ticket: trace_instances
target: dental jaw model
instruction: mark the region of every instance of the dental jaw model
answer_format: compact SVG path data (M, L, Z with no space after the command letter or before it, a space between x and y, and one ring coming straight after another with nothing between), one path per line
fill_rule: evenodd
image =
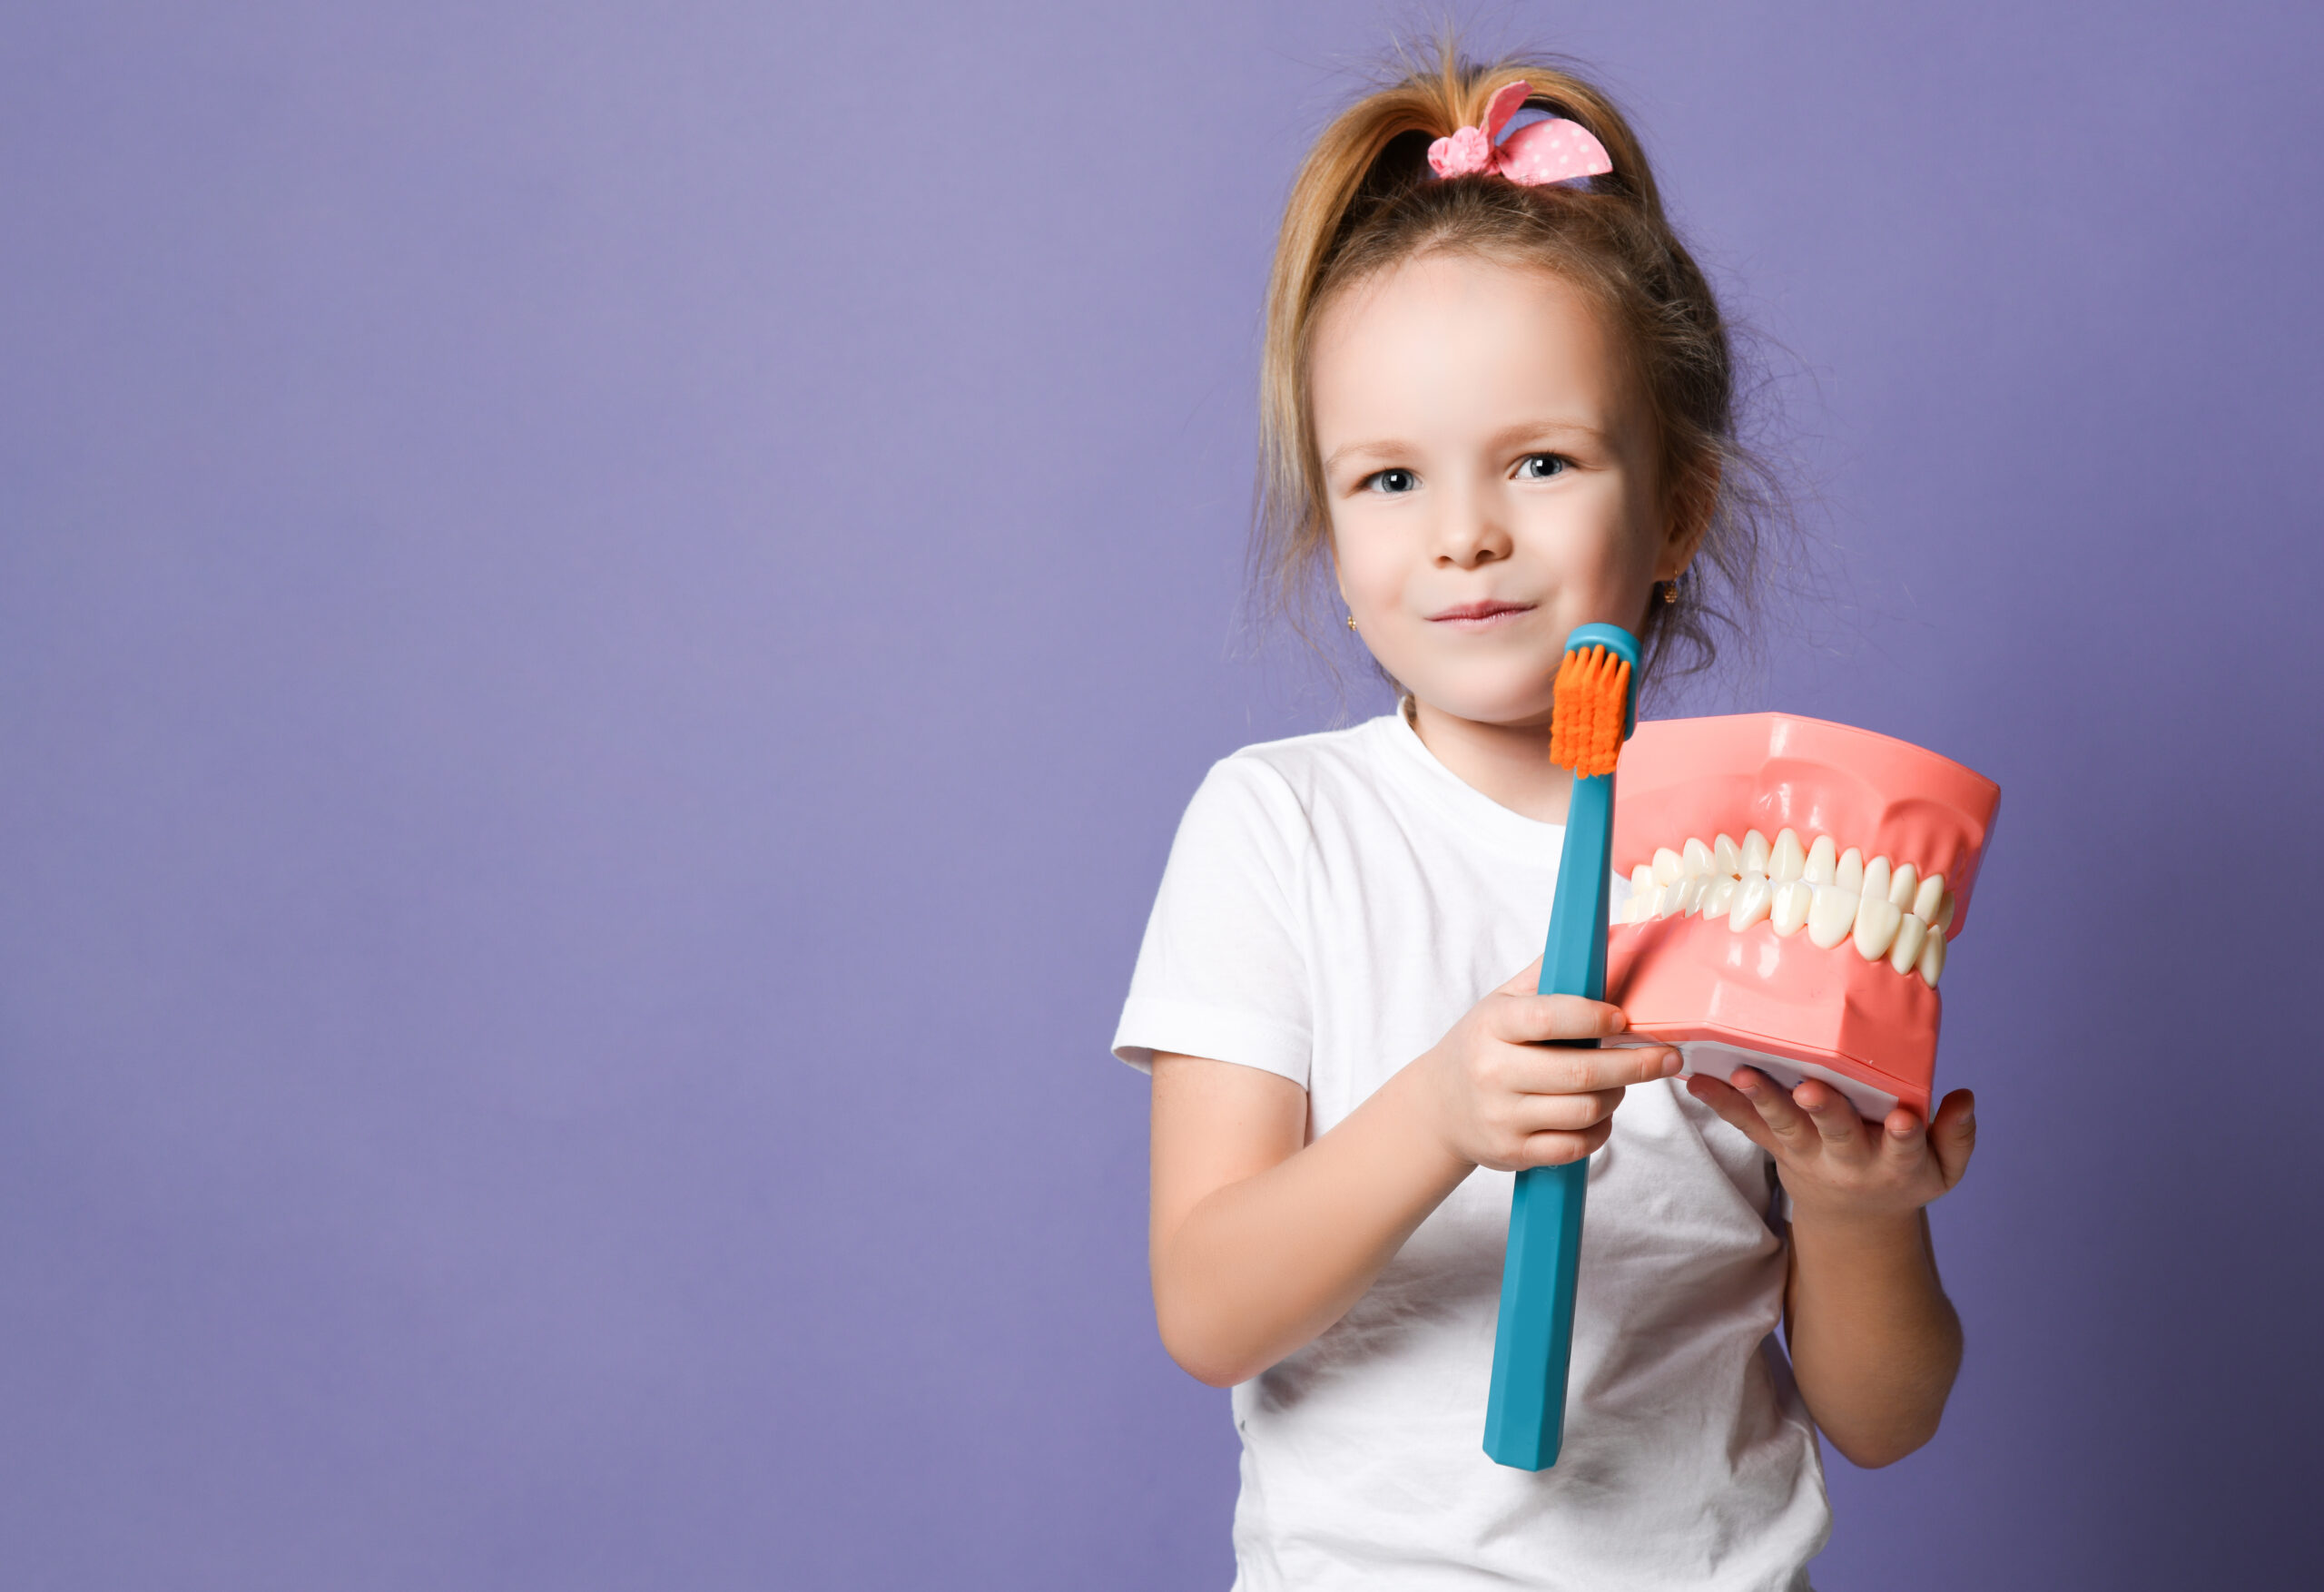
M1613 863L1631 879L1630 900L1609 931L1607 998L1625 1009L1630 1027L1620 1043L1676 1043L1689 1071L1726 1079L1740 1066L1757 1067L1787 1088L1810 1076L1837 1087L1863 1115L1877 1120L1899 1102L1927 1116L1941 1009L1938 989L1950 942L1960 933L2000 794L1997 785L1964 766L1902 741L1834 723L1779 713L1641 722L1623 751L1613 838Z

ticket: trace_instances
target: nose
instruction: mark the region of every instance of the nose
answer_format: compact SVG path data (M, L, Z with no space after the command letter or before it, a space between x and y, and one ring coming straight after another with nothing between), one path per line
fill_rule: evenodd
M1509 557L1513 544L1492 498L1474 493L1446 494L1436 530L1435 558L1439 565L1468 570Z

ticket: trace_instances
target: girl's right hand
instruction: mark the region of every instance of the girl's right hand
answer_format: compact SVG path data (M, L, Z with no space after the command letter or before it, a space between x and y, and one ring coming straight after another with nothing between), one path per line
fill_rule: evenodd
M1682 1066L1677 1050L1666 1047L1570 1048L1547 1045L1545 1041L1602 1038L1622 1032L1627 1022L1620 1007L1571 996L1537 994L1540 959L1480 1001L1415 1065L1429 1084L1423 1096L1434 1103L1435 1129L1446 1150L1466 1163L1507 1171L1576 1161L1604 1145L1626 1086L1676 1076Z

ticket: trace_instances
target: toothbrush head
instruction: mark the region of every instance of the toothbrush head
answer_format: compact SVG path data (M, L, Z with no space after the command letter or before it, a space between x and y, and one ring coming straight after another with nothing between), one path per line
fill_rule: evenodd
M1627 631L1610 624L1593 624L1576 627L1568 637L1567 649L1553 685L1553 707L1550 754L1551 762L1586 778L1610 774L1615 769L1622 743L1636 727L1634 680L1639 644Z

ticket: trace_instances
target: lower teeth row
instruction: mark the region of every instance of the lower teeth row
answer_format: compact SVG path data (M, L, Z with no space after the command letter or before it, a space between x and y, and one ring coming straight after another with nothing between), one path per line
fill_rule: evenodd
M1885 856L1866 863L1856 848L1839 854L1827 835L1806 849L1788 827L1771 843L1754 829L1740 844L1723 833L1712 846L1690 838L1682 852L1661 849L1653 862L1633 869L1631 898L1622 921L1634 923L1679 916L1724 916L1736 933L1765 919L1778 936L1787 937L1805 929L1812 943L1829 949L1847 939L1867 962L1886 959L1896 973L1916 972L1931 988L1937 985L1945 960L1945 930L1954 919L1955 901L1940 873L1920 879L1911 862L1892 867Z

